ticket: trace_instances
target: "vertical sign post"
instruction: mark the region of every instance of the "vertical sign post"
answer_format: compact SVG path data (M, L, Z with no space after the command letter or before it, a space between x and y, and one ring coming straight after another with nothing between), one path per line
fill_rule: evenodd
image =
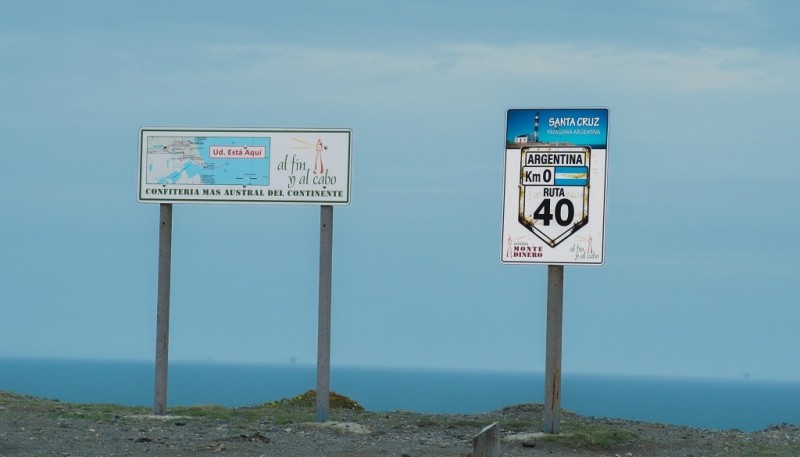
M548 265L546 340L546 358L545 362L544 431L551 434L557 434L560 430L561 364L562 344L563 289L563 279L564 267L560 265Z
M503 211L501 245L501 262L511 264L548 264L544 432L554 434L560 431L561 369L564 265L602 265L604 261L607 156L608 138L608 108L542 108L538 109L508 109L507 115L503 188Z
M331 295L332 273L332 245L333 223L333 207L329 205L322 205L320 213L320 254L319 277L318 345L317 364L316 418L318 422L327 422L329 415L330 377L330 347L331 325Z
M159 247L158 268L157 312L156 347L155 386L154 415L166 415L169 328L170 300L171 254L172 222L172 204L166 203L160 205Z

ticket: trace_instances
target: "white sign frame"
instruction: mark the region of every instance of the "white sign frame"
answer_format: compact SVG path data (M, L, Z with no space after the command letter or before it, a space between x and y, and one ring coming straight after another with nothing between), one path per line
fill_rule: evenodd
M503 189L503 211L501 233L501 262L509 264L587 265L602 265L605 260L605 215L607 188L608 108L527 108L507 110Z
M352 159L352 131L348 129L328 129L188 128L146 127L139 131L139 164L138 201L142 203L275 204L345 205L350 203Z

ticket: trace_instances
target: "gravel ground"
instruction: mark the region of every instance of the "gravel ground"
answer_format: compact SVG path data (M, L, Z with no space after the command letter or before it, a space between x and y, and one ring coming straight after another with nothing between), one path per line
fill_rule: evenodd
M332 456L462 457L472 456L472 438L490 423L498 422L501 429L502 456L617 456L622 457L645 456L691 457L710 456L800 456L800 427L786 424L755 432L709 430L624 420L580 416L563 411L560 435L543 435L542 405L516 405L489 413L472 415L435 415L400 411L375 413L346 409L333 409L330 423L315 423L313 407L294 405L288 402L241 408L210 406L170 409L170 416L152 416L147 409L95 404L73 404L31 397L0 391L0 457L11 456L283 456L291 457Z

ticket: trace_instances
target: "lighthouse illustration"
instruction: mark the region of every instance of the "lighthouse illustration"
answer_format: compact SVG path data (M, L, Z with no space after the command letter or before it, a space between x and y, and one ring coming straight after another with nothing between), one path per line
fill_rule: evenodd
M322 159L322 152L328 148L324 144L319 136L315 146L316 155L315 158L314 168L313 170L315 174L323 174L325 170Z
M328 149L327 145L319 135L316 142L312 143L303 139L297 138L291 138L301 145L294 146L293 149L313 149L315 152L315 157L313 169L313 174L324 174L326 170L323 163L323 152Z

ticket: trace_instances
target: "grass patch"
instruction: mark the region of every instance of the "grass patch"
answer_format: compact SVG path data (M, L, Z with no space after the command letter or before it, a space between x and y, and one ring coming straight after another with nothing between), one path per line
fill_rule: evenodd
M543 429L544 425L543 420L527 419L508 419L506 420L500 420L499 423L502 429L514 432L520 432L528 430L535 430L539 431Z
M44 399L31 396L4 391L0 391L0 403L9 411L15 411L44 414L50 417L70 419L75 418L91 421L103 421L115 419L122 415L145 414L148 410L142 407L128 407L110 404L90 404L64 403L57 399Z
M294 397L253 406L231 408L215 405L205 405L170 408L169 414L199 419L230 422L237 424L247 423L262 420L266 420L279 425L286 425L307 422L315 421L316 393L313 389ZM361 412L365 409L356 402L342 395L330 392L330 406L333 418L340 416L342 412Z
M472 427L480 429L488 425L493 422L492 420L481 418L457 417L453 418L449 417L444 420L445 427Z
M546 435L543 440L558 442L574 448L603 449L609 450L620 444L629 444L638 437L630 431L598 426L591 426L568 431L560 435Z
M315 414L307 410L296 410L287 410L275 411L271 416L271 421L278 425L288 425L315 421Z
M748 457L752 456L767 457L783 457L800 455L800 445L792 444L785 445L785 447L778 449L776 444L771 444L751 442L737 446L725 447L725 455L733 457Z
M312 421L315 416L309 408L267 404L256 406L248 407L230 408L214 405L183 407L177 407L170 410L169 414L200 420L206 420L239 424L250 423L266 419L279 425Z
M223 421L228 421L241 419L241 415L238 413L237 408L228 408L217 405L195 405L197 406L169 408L169 414L194 418L200 418Z

